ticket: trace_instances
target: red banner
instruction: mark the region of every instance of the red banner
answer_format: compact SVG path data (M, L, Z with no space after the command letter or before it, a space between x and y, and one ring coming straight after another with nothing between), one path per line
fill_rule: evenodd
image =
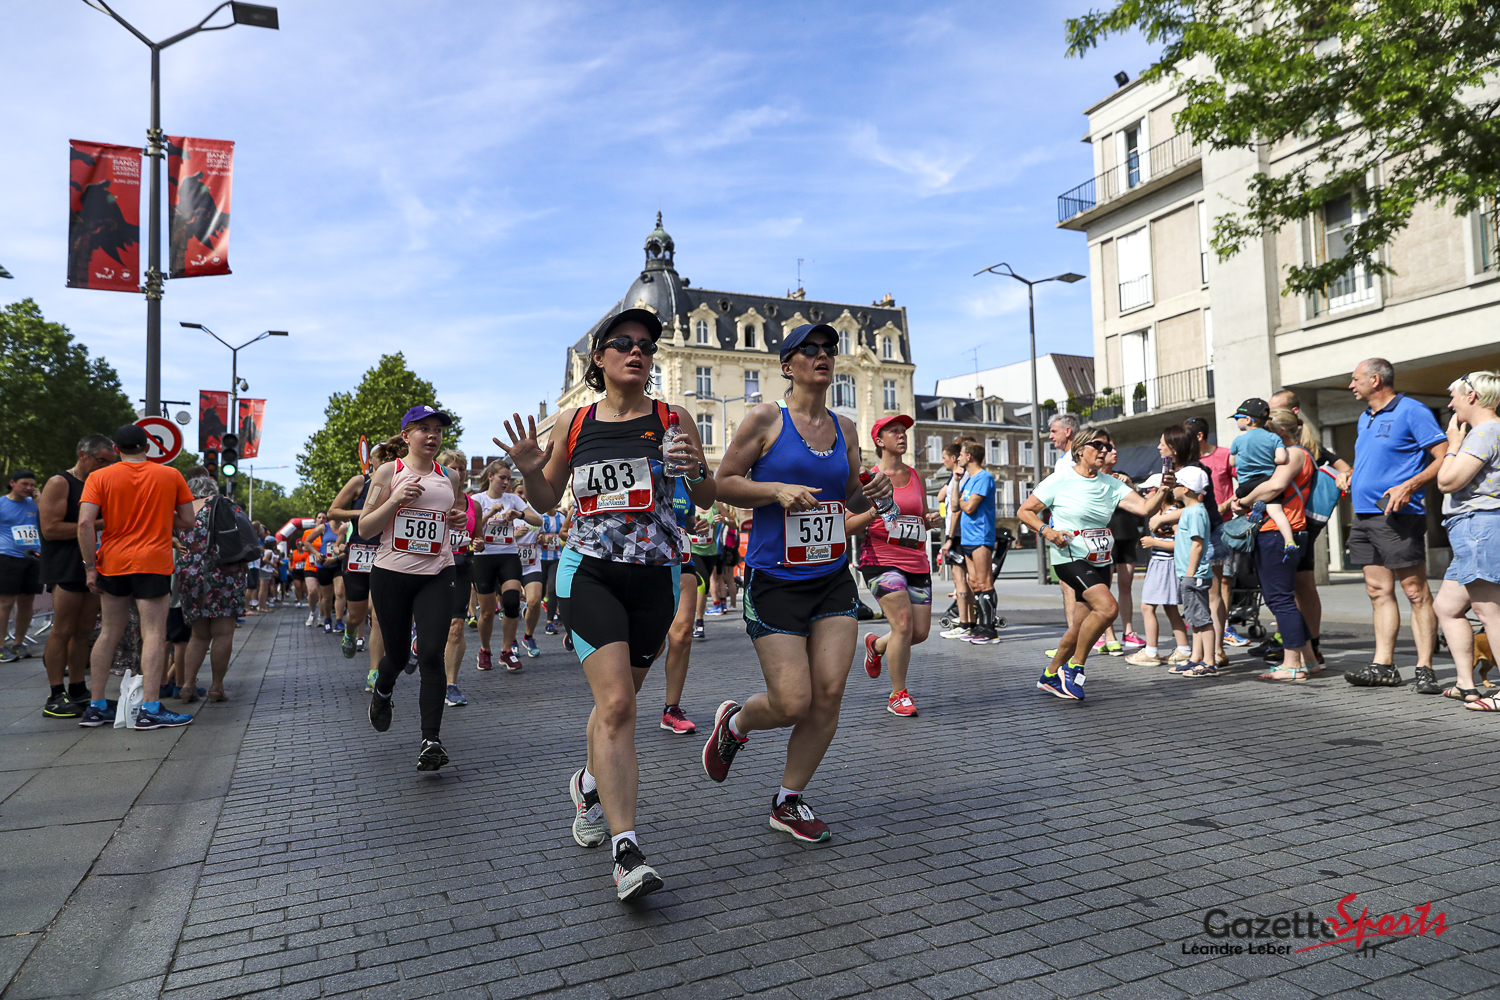
M230 141L168 136L169 277L180 278L231 273L227 255L230 231L230 206L234 143Z
M135 292L140 291L139 244L141 152L139 148L70 140L70 213L67 287Z
M200 390L199 429L199 452L220 451L222 446L222 436L227 428L226 419L229 409L228 392Z
M264 420L265 399L256 399L240 398L238 402L239 416L240 453L243 460L258 457L258 447Z

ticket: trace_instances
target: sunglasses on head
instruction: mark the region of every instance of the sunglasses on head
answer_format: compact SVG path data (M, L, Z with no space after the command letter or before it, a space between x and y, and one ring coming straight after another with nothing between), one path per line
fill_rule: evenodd
M632 349L639 348L644 355L651 356L658 352L658 345L655 341L649 340L636 341L626 336L622 335L603 342L599 346L600 350L612 348L622 353L629 353Z
M809 358L814 358L820 353L825 353L830 357L835 357L839 354L837 345L824 342L805 342L792 350L789 354L800 354Z
M1470 373L1461 377L1460 381L1472 392L1478 394L1478 390L1471 381L1471 375L1475 373Z

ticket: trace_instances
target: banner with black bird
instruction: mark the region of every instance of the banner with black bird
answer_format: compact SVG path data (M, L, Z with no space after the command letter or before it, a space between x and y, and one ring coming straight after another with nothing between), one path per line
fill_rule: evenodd
M241 459L247 459L258 457L258 448L264 421L265 399L238 398L239 418L239 432L241 443Z
M234 143L230 141L168 136L169 278L180 278L231 273L228 262L231 193Z
M227 420L229 416L229 394L225 391L200 390L199 417L199 451L221 451L222 443L222 436L228 429Z
M70 207L67 287L136 292L140 290L139 245L141 166L141 148L70 140Z

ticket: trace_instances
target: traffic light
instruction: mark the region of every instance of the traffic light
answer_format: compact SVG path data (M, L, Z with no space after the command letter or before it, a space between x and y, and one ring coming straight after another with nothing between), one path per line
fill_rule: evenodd
M208 471L211 478L217 479L219 467L219 456L218 452L210 450L205 450L203 457L203 465Z
M237 469L239 457L239 438L237 434L231 433L224 433L221 439L222 451L221 466L223 475L227 478L231 478L237 475Z

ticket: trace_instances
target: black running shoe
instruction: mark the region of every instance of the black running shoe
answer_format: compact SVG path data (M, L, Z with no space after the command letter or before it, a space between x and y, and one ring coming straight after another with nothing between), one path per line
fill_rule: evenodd
M417 765L417 770L426 772L435 771L448 764L450 760L440 741L423 739L419 753Z
M1415 669L1415 690L1417 694L1431 695L1443 693L1443 687L1437 680L1434 672L1431 667L1420 666Z
M54 718L78 718L83 715L88 705L87 701L81 703L73 700L64 691L49 697L45 704L43 711L46 716Z
M1374 665L1373 686L1382 686L1397 687L1402 686L1405 682L1398 668L1393 664Z
M617 898L621 901L629 901L661 889L664 884L660 876L646 861L643 854L633 840L623 840L616 854L613 875L617 890Z
M386 732L390 727L393 714L392 698L388 696L383 696L377 691L373 692L369 712L369 718L372 725L377 732Z

